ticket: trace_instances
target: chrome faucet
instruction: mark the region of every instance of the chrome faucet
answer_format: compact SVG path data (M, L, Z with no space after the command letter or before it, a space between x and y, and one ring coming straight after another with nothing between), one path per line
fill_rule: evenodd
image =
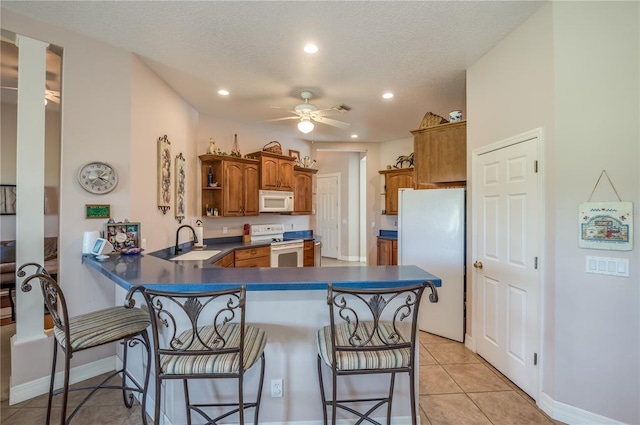
M186 224L182 225L177 229L176 234L175 253L177 254L181 249L179 246L179 233L182 228L188 228L192 231L193 237L192 245L196 244L199 242L198 241L195 229L191 226Z

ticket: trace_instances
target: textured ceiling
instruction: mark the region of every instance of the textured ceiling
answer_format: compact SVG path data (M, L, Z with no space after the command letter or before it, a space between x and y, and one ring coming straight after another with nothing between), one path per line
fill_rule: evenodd
M318 123L313 133L304 137L318 141L346 141L352 133L357 133L360 141L376 142L410 137L409 131L417 128L424 114L429 111L445 116L453 109L465 109L465 70L538 9L544 2L514 1L281 1L199 1L90 1L13 2L2 0L2 7L89 36L134 52L201 113L256 125L259 121L286 116L300 101L299 92L308 88L315 94L311 102L321 109L344 103L354 108L350 112L336 113L330 117L351 123L351 128L344 130ZM261 123L265 130L292 131L292 136L303 137L295 128L295 120ZM319 44L320 51L310 57L301 49L308 40ZM385 101L380 96L387 90L393 91L396 97ZM215 92L224 87L232 94L224 99Z

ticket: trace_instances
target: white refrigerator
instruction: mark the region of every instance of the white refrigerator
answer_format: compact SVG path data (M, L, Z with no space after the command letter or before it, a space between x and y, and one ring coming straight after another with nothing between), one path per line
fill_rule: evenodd
M460 342L464 340L465 237L465 189L461 188L423 190L399 189L398 236L398 265L415 265L441 279L443 285L437 289L439 298L438 303L430 303L429 297L424 296L421 303L419 318L419 329Z

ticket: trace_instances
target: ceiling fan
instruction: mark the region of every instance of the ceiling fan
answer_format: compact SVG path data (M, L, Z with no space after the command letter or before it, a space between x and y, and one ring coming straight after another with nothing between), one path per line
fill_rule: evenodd
M314 122L325 124L344 129L348 128L351 124L345 122L325 117L334 112L343 112L350 111L352 108L346 105L339 105L329 108L320 110L315 106L308 102L314 96L311 91L306 90L299 93L304 103L297 105L291 113L296 115L276 119L264 120L264 122L297 119L299 120L297 127L299 131L306 134L314 130Z
M60 93L59 91L51 90L47 88L45 91L45 96L44 96L46 101L51 101L57 104L60 104ZM18 91L17 87L5 86L0 86L0 89L4 89Z

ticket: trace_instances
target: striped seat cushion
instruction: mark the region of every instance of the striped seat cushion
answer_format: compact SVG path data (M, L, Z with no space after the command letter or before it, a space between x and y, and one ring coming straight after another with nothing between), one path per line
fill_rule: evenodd
M408 347L375 351L337 351L336 356L336 369L344 371L353 370L369 370L399 368L410 366L410 351ZM331 339L331 329L329 325L317 331L317 344L318 352L323 361L330 367L332 366ZM349 338L353 331L353 325L348 323L335 325L336 337L336 345L350 347ZM358 333L362 341L366 340L368 335L372 332L373 322L360 322ZM379 323L380 332L383 338L393 334L393 327L388 323ZM387 346L376 332L371 340L365 347ZM400 342L405 342L404 338L400 335Z
M190 355L182 355L166 354L160 355L160 365L162 373L171 375L194 374L210 374L233 373L239 372L239 353L224 353L222 354ZM266 333L263 329L253 326L245 326L243 370L247 370L261 357L266 345ZM230 323L219 327L219 331L226 343L225 348L231 348L238 347L240 342L240 324ZM197 328L201 339L209 346L215 346L216 335L212 326ZM193 330L188 330L181 333L177 339L187 344L193 339ZM208 348L197 339L184 351L199 350L207 350Z
M150 318L147 312L138 308L113 307L77 316L69 319L70 345L73 350L80 350L119 340L143 331L150 325ZM56 338L61 346L66 348L65 332L55 326L54 333Z

